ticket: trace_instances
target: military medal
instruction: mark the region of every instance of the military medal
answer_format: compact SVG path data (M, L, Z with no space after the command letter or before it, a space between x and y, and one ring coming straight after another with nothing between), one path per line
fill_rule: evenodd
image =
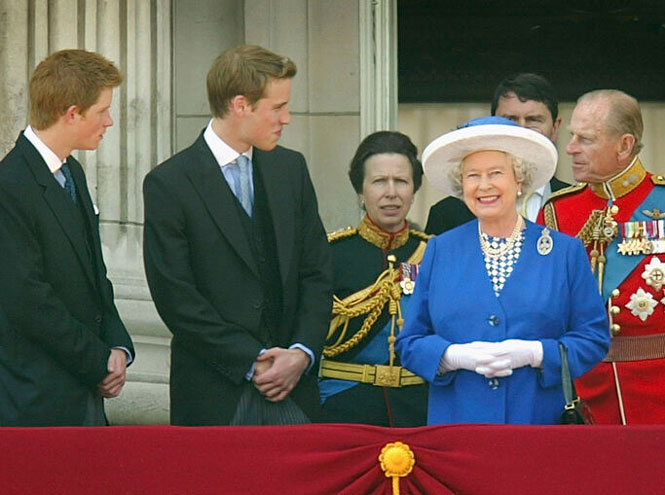
M545 256L551 252L553 248L553 241L550 235L549 229L545 227L542 231L540 236L537 242L537 250L540 255Z
M413 294L415 287L415 279L417 275L418 267L419 266L408 263L400 263L401 273L401 278L400 285L402 289L403 294L408 295Z
M638 221L624 222L621 226L622 240L618 246L618 252L623 255L644 255L661 253L665 253L665 220Z

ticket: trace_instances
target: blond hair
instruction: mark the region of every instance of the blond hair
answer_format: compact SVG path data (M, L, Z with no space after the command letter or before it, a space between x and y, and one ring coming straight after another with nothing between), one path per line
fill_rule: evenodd
M29 98L30 102L29 117L30 126L38 130L46 129L52 125L73 105L77 106L82 114L97 102L102 90L120 85L122 81L122 76L114 64L98 53L77 49L69 49L55 52L38 64L31 77L29 85Z

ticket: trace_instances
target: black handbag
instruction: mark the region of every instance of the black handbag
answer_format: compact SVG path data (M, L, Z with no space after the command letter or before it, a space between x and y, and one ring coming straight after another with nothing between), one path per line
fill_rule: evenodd
M566 404L562 413L560 423L577 425L582 424L594 424L595 422L588 406L577 394L572 380L570 374L567 357L567 351L563 344L559 343L559 347L561 358L561 366L562 384L563 392Z

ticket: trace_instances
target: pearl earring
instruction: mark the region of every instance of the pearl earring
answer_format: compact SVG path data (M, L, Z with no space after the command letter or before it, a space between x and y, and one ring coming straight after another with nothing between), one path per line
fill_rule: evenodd
M517 191L517 195L519 198L522 194L522 191L520 190Z

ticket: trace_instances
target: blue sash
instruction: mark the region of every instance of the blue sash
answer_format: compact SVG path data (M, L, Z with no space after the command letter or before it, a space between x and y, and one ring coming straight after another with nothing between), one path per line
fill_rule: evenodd
M642 261L646 255L621 255L618 251L618 245L622 240L620 235L618 235L608 246L605 253L607 259L607 263L606 267L611 267L611 270L605 270L602 291L602 296L604 300L608 300L611 292L621 284L626 278L638 265ZM629 221L650 221L654 220L641 212L644 210L651 211L654 209L665 210L665 187L660 187L656 186L643 202L634 211Z
M348 362L359 364L387 364L389 360L388 338L390 334L391 318L387 323L361 351ZM319 386L322 405L330 397L341 392L349 389L359 384L359 382L337 379L324 378L319 380ZM410 296L402 294L400 302L403 317L407 309Z

